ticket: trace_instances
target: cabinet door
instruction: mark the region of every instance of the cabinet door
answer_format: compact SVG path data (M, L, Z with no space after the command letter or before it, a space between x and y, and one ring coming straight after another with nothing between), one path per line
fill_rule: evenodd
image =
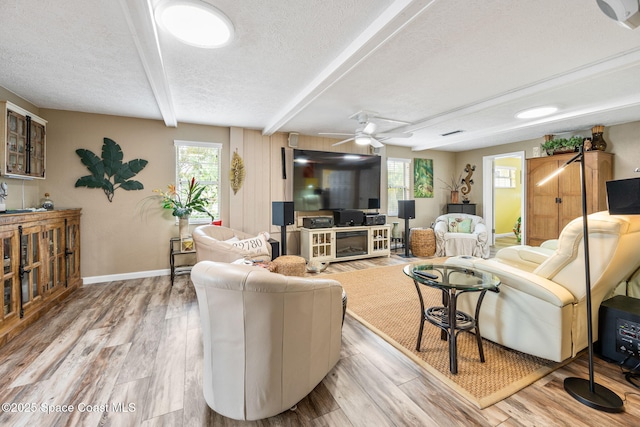
M80 221L79 216L77 217L69 218L66 222L66 247L65 251L66 257L66 282L67 286L74 286L81 283L80 260Z
M335 251L333 243L334 241L333 235L334 235L333 231L313 231L309 233L309 260L319 260L317 261L331 260L335 258Z
M527 228L526 230L527 244L536 246L548 239L557 237L559 233L558 224L558 206L557 202L559 181L557 176L553 178L543 185L538 187L538 183L555 171L559 166L558 161L551 158L540 158L527 160L527 193Z
M25 227L19 226L20 240L20 290L22 301L22 309L26 312L33 309L41 303L43 290L42 283L43 266L41 254L41 243L40 238L42 230L40 226L35 226Z
M46 271L44 289L47 294L51 294L58 290L63 288L66 283L65 248L66 248L65 235L65 221L57 221L52 223L47 224L43 232L43 241L45 242L44 263Z
M20 296L19 297L18 285L19 249L17 232L13 231L4 231L0 232L0 255L3 260L3 268L0 272L0 279L3 288L2 299L3 310L0 314L0 324L4 325L7 322L18 317Z
M30 137L30 154L29 170L28 172L30 176L44 178L45 174L45 126L32 120L29 127Z
M379 254L390 253L390 230L388 226L383 227L377 227L371 228L370 233L370 246L369 253L372 254L374 253Z
M27 124L26 117L13 111L7 111L7 118L8 121L7 126L6 169L7 173L21 174L25 174L27 146Z

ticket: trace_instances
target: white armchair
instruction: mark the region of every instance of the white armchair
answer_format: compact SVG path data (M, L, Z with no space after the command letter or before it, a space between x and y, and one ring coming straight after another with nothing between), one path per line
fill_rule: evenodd
M514 257L503 257L490 259L451 257L445 263L461 266L466 265L495 274L501 279L500 293L486 293L479 317L480 327L483 337L507 347L543 358L559 362L574 356L587 346L586 297L582 217L570 222L562 231L557 241L549 242L546 249L555 248L550 254L545 251L531 252L525 246L524 251L535 257L526 256L528 264L518 265ZM594 342L597 338L599 305L621 283L628 283L628 287L634 286L638 273L634 274L640 267L640 215L610 215L605 211L589 215L589 236L592 312ZM458 309L470 313L474 312L478 295L469 293L458 297ZM539 261L537 267L531 269Z
M256 236L240 231L221 226L207 225L203 225L194 229L192 235L194 240L196 253L197 262L205 260L231 263L240 259L248 259L266 261L271 260L271 247L266 236L262 233Z
M271 273L260 267L203 261L194 266L191 275L196 291L200 313L204 351L203 387L205 401L215 411L224 416L239 420L255 420L274 416L294 406L318 385L340 358L343 308L342 286L337 281L319 278L308 279Z
M448 256L465 255L486 258L490 257L490 246L486 226L482 217L474 215L459 213L442 215L437 217L434 226L434 231L436 239L436 256Z

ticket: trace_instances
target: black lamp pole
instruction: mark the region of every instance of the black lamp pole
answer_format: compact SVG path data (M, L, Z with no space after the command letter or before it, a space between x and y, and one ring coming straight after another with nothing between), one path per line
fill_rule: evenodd
M569 377L564 380L564 388L567 393L586 406L605 412L615 413L624 411L623 402L617 394L594 381L593 360L593 336L590 266L589 257L588 232L585 170L584 149L581 145L578 154L564 164L554 173L539 183L541 185L561 172L565 167L574 162L579 161L580 165L581 193L583 225L583 236L587 315L588 355L589 379Z

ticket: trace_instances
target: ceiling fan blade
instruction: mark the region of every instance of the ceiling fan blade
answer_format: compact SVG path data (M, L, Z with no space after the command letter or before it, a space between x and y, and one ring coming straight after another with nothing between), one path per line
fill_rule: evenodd
M370 135L374 133L377 127L377 125L376 124L372 122L368 122L362 130L362 131L364 134L368 134Z
M370 145L375 148L380 148L384 146L381 142L376 139L372 137L370 139Z
M325 132L321 132L317 134L320 135L327 135L344 136L352 136L355 134L351 133L339 133Z
M354 137L349 138L338 142L331 145L334 146L340 145L353 140L355 139L355 135Z
M387 133L380 133L375 135L376 137L389 138L408 138L414 135L411 133L398 132L396 133L389 132Z

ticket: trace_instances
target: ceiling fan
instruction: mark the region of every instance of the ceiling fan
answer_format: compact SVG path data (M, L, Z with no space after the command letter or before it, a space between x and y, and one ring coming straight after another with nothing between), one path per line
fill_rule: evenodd
M407 138L412 136L412 133L398 132L388 132L376 133L377 125L374 121L384 121L407 125L411 123L399 120L380 117L375 113L367 111L361 111L349 117L352 119L357 119L359 126L354 133L333 133L327 132L319 133L320 135L335 136L348 136L350 137L331 145L336 146L353 140L356 144L363 145L369 144L375 148L383 147L382 141L391 138Z

